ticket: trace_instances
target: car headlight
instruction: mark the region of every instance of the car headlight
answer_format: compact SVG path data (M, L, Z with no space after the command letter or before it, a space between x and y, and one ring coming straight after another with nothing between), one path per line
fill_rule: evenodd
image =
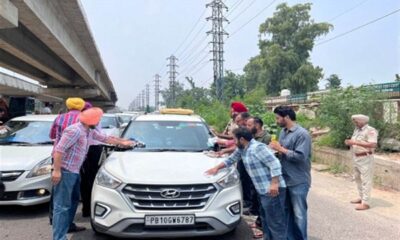
M109 173L102 167L99 171L96 177L96 183L101 186L114 189L121 185L121 181L116 178Z
M229 168L228 170L228 174L226 175L218 181L218 183L221 187L226 188L228 188L237 185L240 181L240 176L236 169L234 168Z
M27 176L27 178L29 178L41 176L46 175L51 173L52 167L52 159L53 158L49 157L37 164L30 172Z

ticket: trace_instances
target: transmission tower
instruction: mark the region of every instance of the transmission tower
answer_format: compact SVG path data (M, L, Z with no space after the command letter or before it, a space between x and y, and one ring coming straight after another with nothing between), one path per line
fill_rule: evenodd
M155 109L156 111L159 110L159 101L160 89L160 85L161 79L160 81L160 76L161 75L157 74L156 73L154 82L155 84L155 92L154 90L155 96Z
M212 21L212 29L206 33L209 35L212 35L212 48L213 58L210 60L213 61L213 73L214 81L216 88L216 95L219 100L223 100L224 76L224 65L223 67L224 59L224 36L229 35L224 29L224 23L229 21L224 17L224 11L228 10L227 6L223 2L222 0L213 0L212 2L206 5L207 8L211 7L212 11L212 15L205 20Z
M146 98L146 94L145 90L142 90L141 96L142 106L142 110L145 110L146 108L146 101L145 103Z
M146 84L146 109L149 105L150 107L150 85L148 84Z
M176 83L177 85L176 78L178 74L179 73L175 70L179 67L177 64L178 59L173 55L166 59L169 61L169 64L166 66L169 67L169 72L168 70L169 75L170 83L169 81L170 86L172 101L173 106L175 106L176 100Z

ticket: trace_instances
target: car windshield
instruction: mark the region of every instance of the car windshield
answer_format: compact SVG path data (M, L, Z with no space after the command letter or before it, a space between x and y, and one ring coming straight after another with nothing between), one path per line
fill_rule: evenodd
M0 144L52 144L49 134L51 128L52 122L48 121L10 121L5 125L0 127Z
M122 123L129 123L129 122L132 118L132 116L130 115L119 115L119 117Z
M165 121L134 121L125 132L123 137L126 138L137 140L145 144L144 151L149 150L182 151L202 151L208 149L208 141L212 136L205 124L200 122Z
M105 129L110 128L114 128L118 127L118 125L116 117L112 116L103 116L100 123L101 128Z

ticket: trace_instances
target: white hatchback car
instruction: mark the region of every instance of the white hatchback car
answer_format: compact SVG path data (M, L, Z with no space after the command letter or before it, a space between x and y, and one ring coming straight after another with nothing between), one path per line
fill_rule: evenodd
M92 212L91 221L94 231L118 237L131 237L136 238L208 236L220 235L234 230L241 220L241 202L242 196L239 176L235 168L226 169L215 176L208 176L203 173L223 160L210 157L203 153L211 148L213 136L204 121L199 116L147 114L139 116L132 120L124 132L123 137L137 140L144 143L143 147L130 150L117 150L109 156L99 171L92 192Z
M1 178L5 185L5 193L0 199L0 205L20 205L24 206L33 205L49 202L52 186L50 179L51 167L51 155L53 143L49 137L50 128L57 115L31 115L12 119L0 128L0 166Z

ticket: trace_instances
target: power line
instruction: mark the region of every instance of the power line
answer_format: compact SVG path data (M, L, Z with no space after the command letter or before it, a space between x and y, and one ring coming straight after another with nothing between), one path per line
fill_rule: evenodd
M195 29L200 22L203 17L205 14L207 10L208 9L204 9L204 10L197 20L193 27L192 28L186 36L182 42L174 52L175 52L176 55L177 53L184 44L188 39Z
M188 44L180 54L180 56L183 56L184 54L189 48L193 43L196 38L200 35L205 28L207 24L207 22L204 22L204 23L197 33L194 36L190 42L190 44Z
M328 20L328 22L332 22L333 21L350 12L362 5L366 2L370 0L365 0L363 1L362 1L350 8L335 16Z
M196 67L193 68L195 68L202 62L210 55L210 52L207 52L207 54L203 56L204 57L197 62L195 62L197 63L192 65ZM190 75L189 74L193 69L192 70L187 67L185 70L186 71L183 71L181 72L186 72L186 75ZM188 68L189 71L187 71ZM183 75L185 74L180 74Z
M241 26L230 34L230 38L231 37L240 31L255 19L259 16L270 7L278 0L274 0L271 2L254 16Z
M257 0L252 0L254 1L250 2L250 4L246 7L238 14L230 20L230 23L234 22L237 18L238 18L252 6L256 1Z
M188 63L185 68L182 69L185 69L181 71L183 72L189 67L204 53L209 53L207 52L203 52L207 49L209 45L209 43L207 43L198 53L188 60Z
M315 45L316 46L318 46L329 42L344 36L358 30L367 26L374 23L379 21L400 11L400 8L399 8L385 15L370 21L364 24L354 28L350 30L343 33L337 35L333 37L326 40L320 42Z
M204 42L207 38L207 35L206 35L199 41L198 41L197 45L194 46L185 56L181 58L181 62L183 62L183 63L188 60L191 59L191 55L193 55L196 51Z
M240 0L238 1L233 4L232 3L231 9L227 14L226 16L228 17L229 16L237 9L238 9L238 6L242 4L241 3L245 0Z

